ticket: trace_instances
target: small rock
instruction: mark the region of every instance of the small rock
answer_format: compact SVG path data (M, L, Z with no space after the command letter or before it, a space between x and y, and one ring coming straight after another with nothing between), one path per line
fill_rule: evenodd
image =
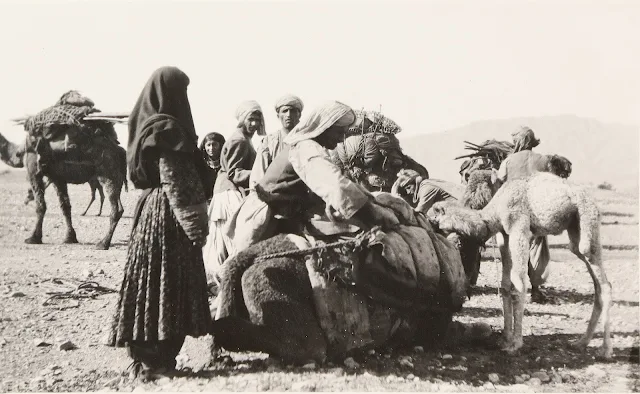
M485 382L482 387L483 387L487 389L494 389L495 387L493 383L491 382Z
M311 362L311 363L306 364L302 366L302 368L308 370L312 370L316 369L316 365L315 362Z
M523 374L521 375L522 379L526 381L530 379L532 377L528 374Z
M26 295L22 292L18 291L13 293L10 295L10 297L15 298L25 297Z
M6 345L7 342L4 337L0 337L0 346L2 346Z
M409 380L414 380L415 376L414 374L410 374L408 375L407 375L406 379Z
M269 365L266 371L270 373L273 373L278 371L281 369L277 366L275 365Z
M420 378L418 377L414 377L413 380L415 382L419 382L420 380Z
M391 375L390 375L385 378L385 380L388 384L389 383L393 382L395 380L395 376Z
M36 338L33 340L33 344L37 347L51 346L51 344L46 342L41 338Z
M524 384L525 380L520 376L515 376L514 379L515 384Z
M73 343L70 341L64 341L58 345L59 350L64 351L72 350L77 348L77 346Z
M407 357L399 359L399 363L402 367L403 366L410 368L414 368L414 366L410 359L410 358Z
M560 374L554 373L551 379L553 383L559 384L563 382L563 380Z
M376 355L376 351L375 349L371 349L367 351L367 354L371 356L375 356Z
M460 361L462 362L466 362L468 360L467 357L463 356L460 356Z
M347 368L354 369L359 367L359 364L351 357L348 358L344 360L344 364Z
M94 277L93 276L93 272L90 270L88 270L86 269L82 271L82 276L86 278Z
M291 389L292 391L303 392L315 391L316 387L316 386L315 382L311 381L302 381L300 382L296 382L291 385Z
M132 391L133 392L144 392L146 391L143 386L139 386L135 387Z
M496 373L491 373L488 375L488 379L491 383L495 384L499 382L500 380L500 378L498 374Z
M48 380L47 378L45 382L47 386L52 386L57 383L61 381L61 379L53 378L49 378Z
M529 384L534 386L538 386L542 384L542 381L538 378L531 378L528 382Z
M415 346L413 349L414 352L419 353L424 353L424 348L421 346Z
M547 373L543 371L538 371L540 372L534 372L532 375L532 379L535 378L539 379L541 382L545 383L550 381L551 380Z
M444 354L443 356L442 354L442 359L445 360L449 360L453 358L454 357L450 354Z
M97 272L97 274L101 275L105 274L105 271L103 269L99 269Z
M155 382L158 386L162 386L167 385L171 383L171 378L167 377L162 377Z

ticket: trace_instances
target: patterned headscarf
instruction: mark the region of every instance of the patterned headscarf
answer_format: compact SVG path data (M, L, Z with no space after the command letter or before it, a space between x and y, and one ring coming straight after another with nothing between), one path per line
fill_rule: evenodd
M291 130L284 140L285 144L294 145L301 141L315 138L320 135L329 128L334 125L344 127L348 127L354 123L355 119L355 113L350 107L337 101L329 101L318 107L309 113L302 117L301 121Z
M261 125L256 133L260 136L266 135L264 118L262 110L260 106L257 102L253 100L249 100L244 102L240 104L236 110L235 116L238 122L238 128L244 128L244 122L252 113L257 112L260 114L261 121Z
M282 106L290 106L296 108L300 112L302 112L304 105L301 99L297 96L290 94L286 94L277 100L275 104L275 109L277 113Z

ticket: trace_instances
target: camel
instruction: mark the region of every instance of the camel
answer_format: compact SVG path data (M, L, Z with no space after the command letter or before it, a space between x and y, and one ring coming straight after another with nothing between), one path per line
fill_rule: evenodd
M595 286L595 299L593 311L584 336L572 345L584 350L592 338L601 314L604 322L604 340L599 354L609 360L613 355L610 331L609 313L613 288L607 278L602 260L602 248L600 240L600 215L595 201L584 189L570 184L558 176L548 173L537 173L526 179L508 181L496 192L492 200L480 211L441 202L434 204L428 215L432 225L446 232L453 232L483 241L498 233L503 233L504 241L500 246L503 267L501 289L504 319L503 344L502 349L511 354L515 353L523 346L522 324L525 302L528 253L530 240L536 236L558 235L566 230L569 237L569 248L586 266ZM594 273L594 266L599 271ZM492 179L495 183L495 173Z
M291 363L300 364L311 362L322 363L327 360L340 360L346 356L346 352L326 337L314 304L314 295L304 255L285 255L258 262L258 257L270 254L298 250L298 239L303 237L291 234L280 234L251 246L241 252L229 261L220 288L220 293L232 294L234 302L227 301L218 306L218 315L221 311L224 317L214 321L212 334L214 338L214 354L221 347L231 351L262 351ZM395 308L396 316L403 316L403 329L393 328L395 322L382 312L390 305L368 300L364 295L359 300L364 304L376 326L372 328L371 343L367 348L393 344L397 346L418 344L423 345L432 345L446 339L455 308L448 297L448 285L446 280L441 280L439 292L423 304L441 306L438 310L417 311L408 305ZM389 291L394 287L393 281L388 278L374 278ZM360 275L380 275L380 272L365 272ZM226 315L230 310L236 310L234 316ZM410 297L416 290L410 290L405 296ZM339 316L336 320L345 319Z
M24 161L33 193L35 197L37 219L36 224L31 236L24 241L29 244L42 244L42 226L46 209L46 205L44 197L45 185L45 176L56 188L67 227L67 232L63 243L78 243L76 234L72 225L70 204L67 187L67 183L78 184L90 182L97 180L106 193L111 207L109 230L105 237L96 245L97 249L107 250L110 246L112 237L118 222L124 211L120 198L122 187L126 185L126 151L122 147L109 143L89 145L88 150L81 152L85 158L89 156L90 160L76 161L55 159L46 169L41 170L38 165L38 157L34 139L28 138L25 146ZM107 122L91 122L90 127L99 127L115 133L113 125ZM15 155L15 147L10 147L3 149L9 155L2 161L12 160ZM92 134L93 130L80 131Z
M14 168L24 168L24 157L26 149L26 145L20 145L14 144L6 139L1 133L0 136L0 160L6 164ZM91 199L81 216L85 216L95 199L95 194L97 190L100 197L100 208L97 216L101 216L105 196L102 187L95 177L88 181L91 189ZM24 202L25 205L34 200L33 190L29 187L27 191L27 196ZM45 189L49 187L52 182L47 178L44 184ZM124 188L127 189L126 183Z

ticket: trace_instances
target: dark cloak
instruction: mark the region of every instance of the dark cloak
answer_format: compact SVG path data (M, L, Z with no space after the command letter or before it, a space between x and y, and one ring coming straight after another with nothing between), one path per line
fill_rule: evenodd
M211 189L210 180L207 174L207 165L198 148L197 143L198 138L196 134L187 93L187 88L190 82L188 76L176 67L162 67L154 72L143 89L129 117L129 133L127 153L127 161L130 179L136 188L143 189L148 189L160 187L160 180L157 160L161 151L172 151L186 154L192 157L206 194Z

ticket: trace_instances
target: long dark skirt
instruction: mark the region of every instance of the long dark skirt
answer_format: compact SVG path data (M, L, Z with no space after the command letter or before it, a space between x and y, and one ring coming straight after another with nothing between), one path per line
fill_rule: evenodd
M170 208L168 200L161 189L154 189L146 196L130 238L124 275L107 345L111 346L122 347L135 343L137 347L147 344L149 348L156 348L158 341L181 342L188 335L194 337L203 336L210 332L211 320L207 295L206 280L201 248L194 246L178 223Z

